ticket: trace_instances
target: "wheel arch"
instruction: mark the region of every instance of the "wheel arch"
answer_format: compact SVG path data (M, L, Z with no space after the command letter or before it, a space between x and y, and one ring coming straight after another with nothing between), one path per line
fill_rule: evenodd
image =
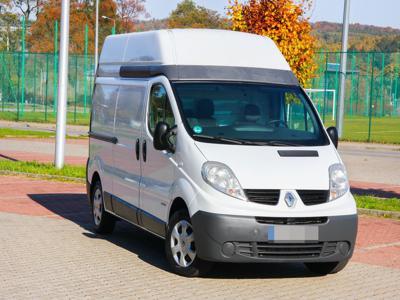
M92 176L90 183L90 202L91 200L95 181L96 183L97 181L101 183L101 179L99 173L96 171L95 171Z
M178 197L174 199L168 213L168 221L174 213L182 209L186 209L189 214L189 209L187 204L183 198L179 197Z

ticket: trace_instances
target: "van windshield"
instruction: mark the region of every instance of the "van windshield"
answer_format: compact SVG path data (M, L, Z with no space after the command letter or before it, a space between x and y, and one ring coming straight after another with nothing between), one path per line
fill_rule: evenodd
M231 144L258 145L293 146L316 146L330 144L321 124L317 118L316 113L300 87L245 83L212 83L190 82L174 82L173 85L184 123L191 136L196 140L204 142Z

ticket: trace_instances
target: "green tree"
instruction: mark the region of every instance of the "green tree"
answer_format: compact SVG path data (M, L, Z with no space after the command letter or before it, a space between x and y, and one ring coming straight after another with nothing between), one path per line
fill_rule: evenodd
M227 19L221 17L216 11L208 9L204 7L196 5L193 0L184 0L179 3L174 11L172 11L168 19L168 27L171 28L221 28L225 29L229 27Z
M0 32L0 51L15 51L19 49L20 45L19 43L20 39L21 30L20 29L20 23L16 14L9 12L4 12L0 14L0 25L2 29Z

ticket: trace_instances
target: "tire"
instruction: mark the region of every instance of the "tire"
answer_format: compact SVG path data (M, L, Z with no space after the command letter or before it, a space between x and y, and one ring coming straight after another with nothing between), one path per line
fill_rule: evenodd
M345 261L335 262L315 263L305 263L305 265L308 269L310 271L313 273L320 275L324 275L337 273L345 268L348 262L348 260L343 260Z
M104 210L104 203L102 187L100 180L93 182L93 185L91 195L91 204L93 221L95 232L101 234L109 234L113 232L115 226L116 218Z
M210 262L202 260L196 255L195 240L190 218L187 210L179 210L172 215L169 221L165 245L166 258L173 272L184 277L196 277L204 275L211 270L213 264Z

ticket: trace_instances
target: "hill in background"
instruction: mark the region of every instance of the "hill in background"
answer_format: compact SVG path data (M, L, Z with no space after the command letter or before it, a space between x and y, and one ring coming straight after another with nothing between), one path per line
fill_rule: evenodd
M394 52L400 51L400 29L397 29L389 27L382 27L370 25L365 25L356 23L350 25L349 32L349 51L371 51ZM340 51L341 45L342 26L340 23L326 22L317 22L312 24L314 35L318 38L319 43L318 47L323 50L336 51ZM168 28L168 23L167 19L151 19L153 20L142 21L138 23L139 30L144 31L162 29Z
M369 25L364 25L356 23L357 24L351 24L349 28L349 51L371 51L394 52L400 51L400 30L389 27L381 27ZM342 25L339 23L325 22L317 22L312 24L314 34L319 39L319 48L325 50L340 51L341 41Z

